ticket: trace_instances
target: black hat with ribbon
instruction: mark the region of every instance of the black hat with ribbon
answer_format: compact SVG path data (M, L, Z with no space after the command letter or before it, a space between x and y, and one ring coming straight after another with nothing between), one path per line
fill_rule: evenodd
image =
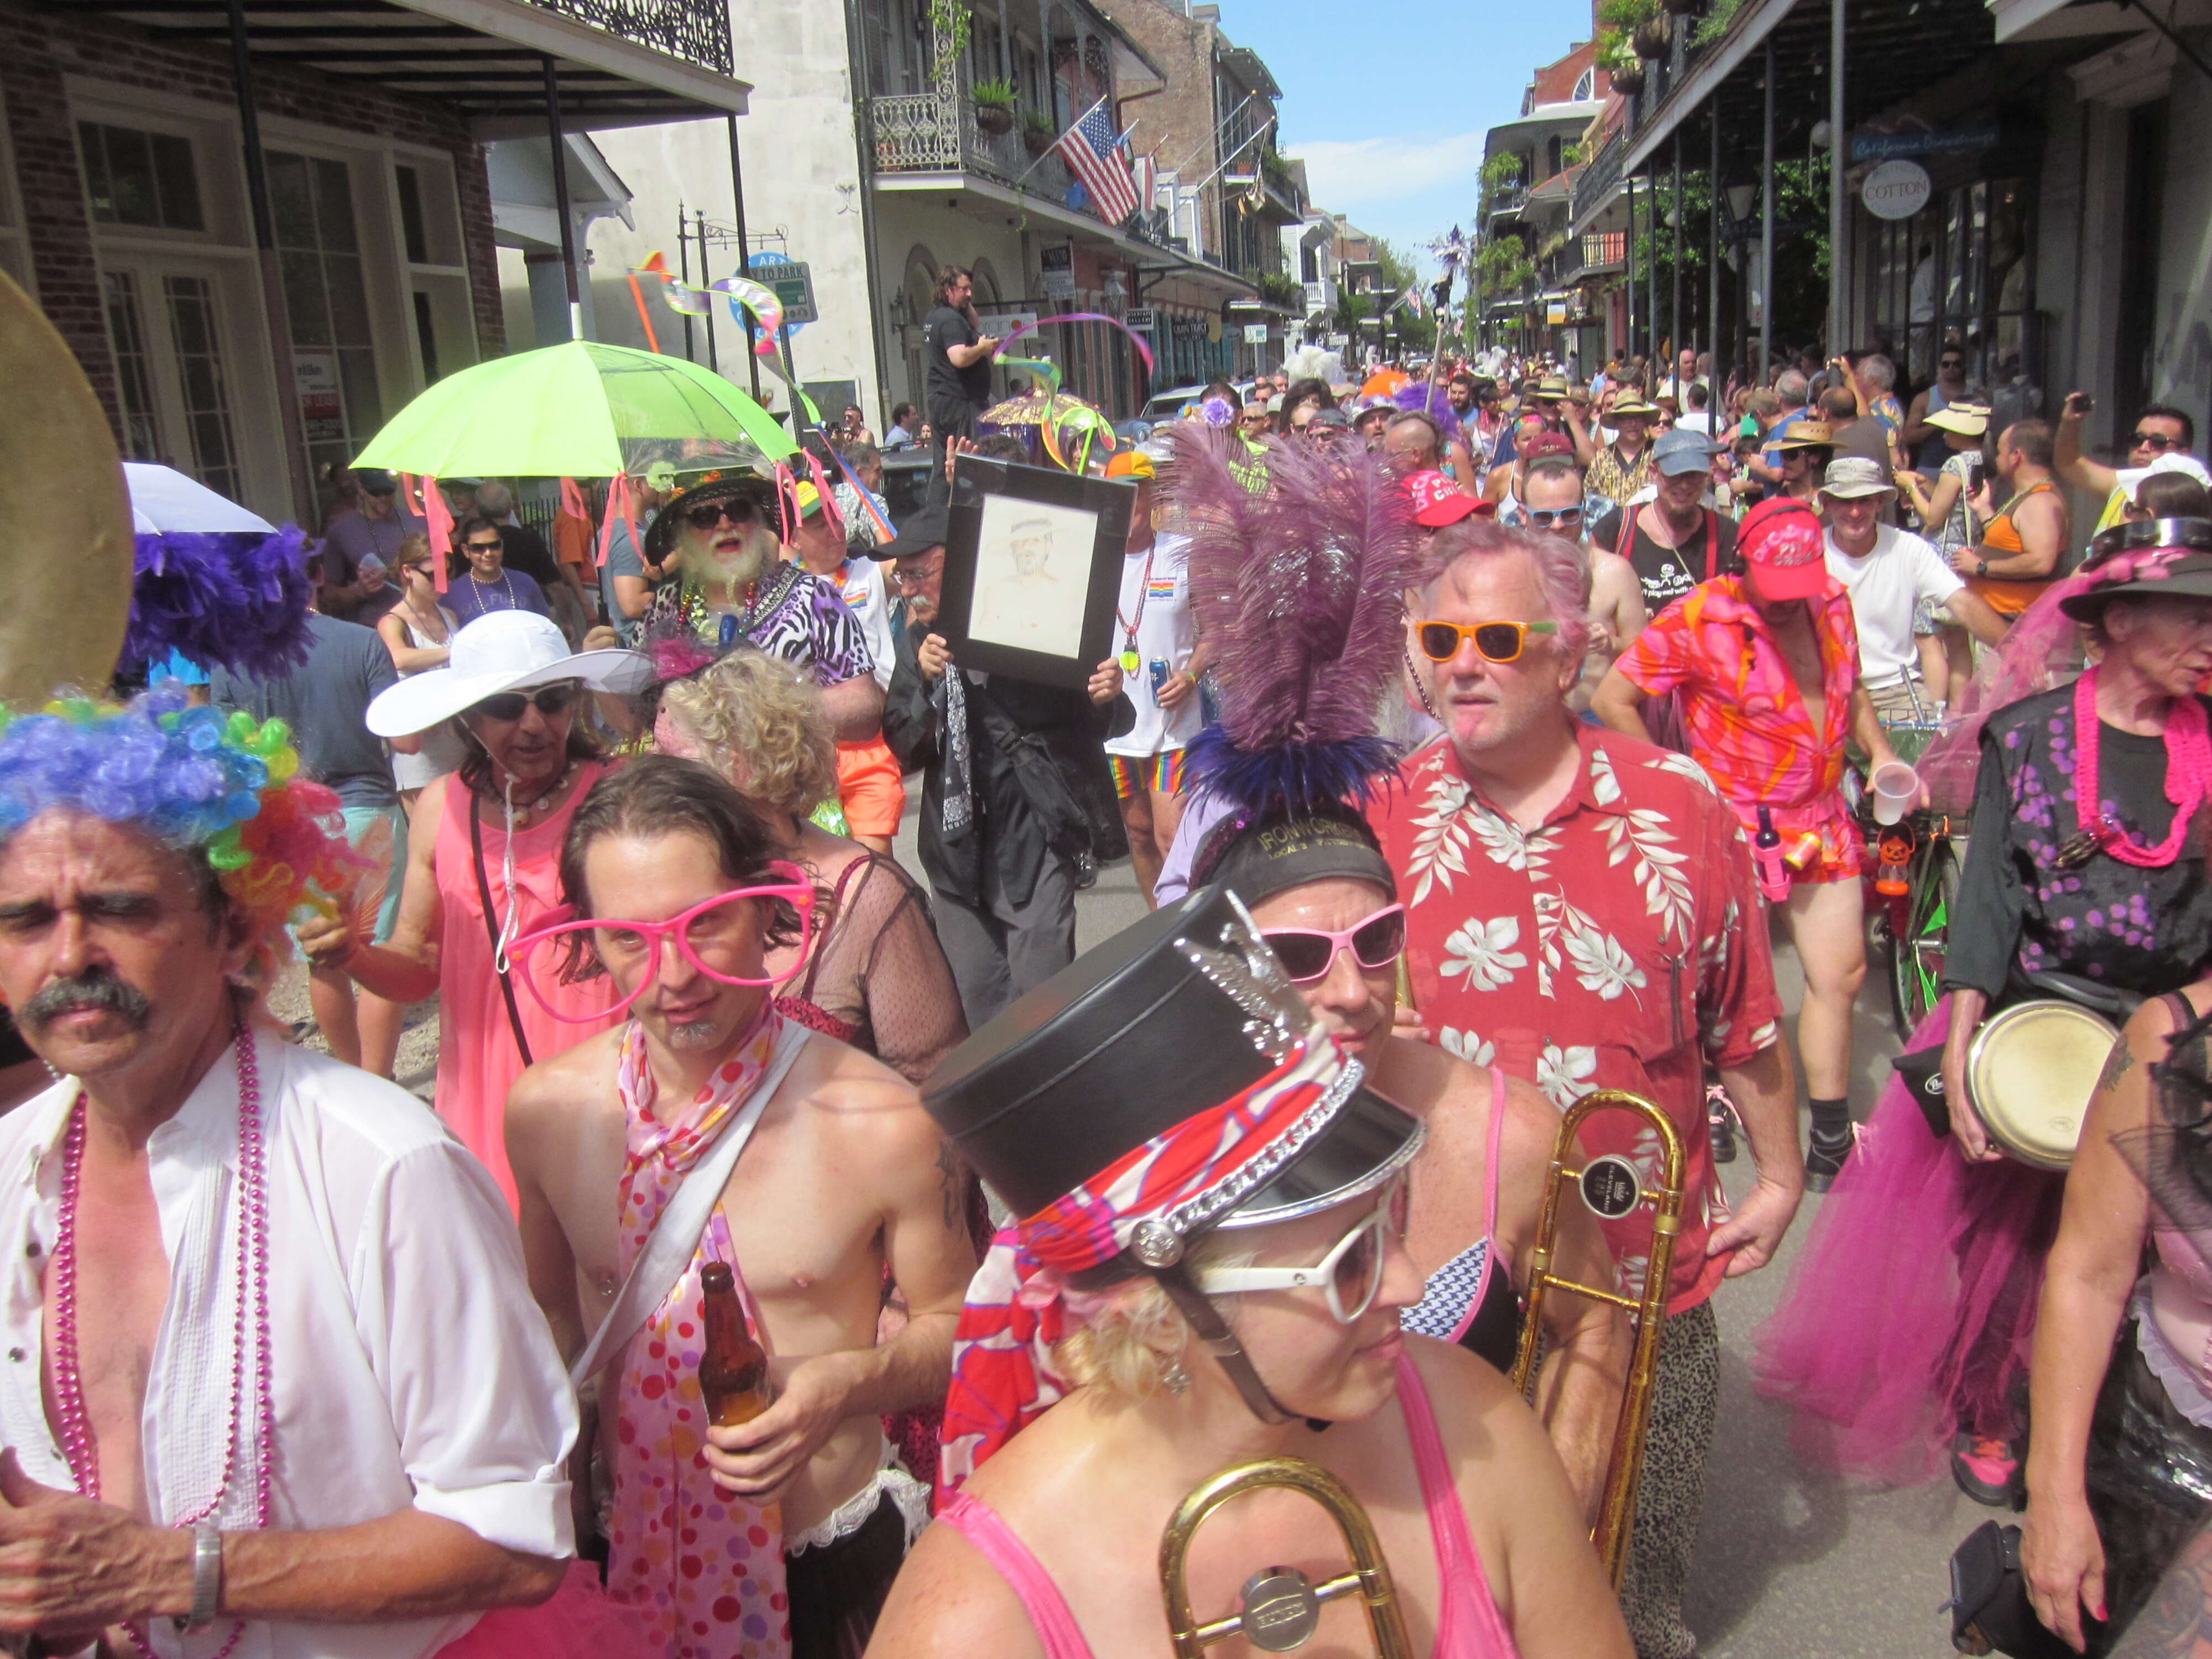
M1049 1352L1064 1333L1060 1291L1094 1291L1141 1273L1157 1279L1263 1420L1285 1419L1184 1262L1192 1243L1212 1229L1258 1226L1315 1213L1375 1190L1409 1164L1423 1141L1421 1121L1364 1085L1362 1068L1316 1023L1233 895L1209 886L1122 932L1003 1011L945 1058L923 1085L924 1104L962 1155L1016 1213L974 1280L960 1326L945 1432L946 1480L954 1485L1060 1393Z

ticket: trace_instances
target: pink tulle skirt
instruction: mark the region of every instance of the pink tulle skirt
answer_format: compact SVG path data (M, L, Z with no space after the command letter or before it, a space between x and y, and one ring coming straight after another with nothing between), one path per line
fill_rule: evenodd
M665 1659L659 1647L650 1640L632 1612L607 1599L593 1563L573 1560L555 1595L538 1607L501 1609L485 1614L468 1633L439 1650L436 1659Z
M1996 1438L2014 1438L2045 1258L2056 1234L2064 1177L2011 1160L1969 1165L1948 1135L1938 1139L1901 1079L1892 1076L1853 1157L1823 1202L1777 1312L1760 1332L1753 1370L1759 1392L1797 1407L1796 1450L1804 1462L1887 1485L1915 1484L1942 1471L1952 1437L1962 1429ZM1949 1028L1948 998L1915 1030L1905 1052L1941 1046Z

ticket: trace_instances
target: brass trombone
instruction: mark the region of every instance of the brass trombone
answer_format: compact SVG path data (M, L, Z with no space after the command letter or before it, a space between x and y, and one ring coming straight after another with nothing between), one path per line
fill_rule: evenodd
M1288 1652L1309 1640L1316 1627L1320 1604L1357 1593L1364 1601L1378 1659L1414 1659L1392 1581L1371 1522L1351 1491L1330 1472L1305 1459L1282 1455L1224 1468L1185 1496L1162 1535L1159 1569L1176 1659L1202 1659L1207 1647L1241 1632L1255 1646L1269 1652ZM1192 1539L1202 1522L1221 1504L1245 1492L1273 1486L1299 1492L1320 1504L1334 1520L1352 1558L1352 1568L1316 1586L1295 1568L1273 1566L1254 1574L1243 1588L1239 1613L1201 1625L1191 1605L1185 1570Z
M1636 1340L1608 1461L1600 1513L1591 1540L1616 1589L1625 1573L1668 1291L1672 1260L1680 1224L1686 1164L1683 1138L1674 1123L1657 1104L1623 1090L1599 1090L1581 1098L1564 1115L1553 1158L1531 1265L1530 1288L1511 1383L1526 1398L1533 1400L1545 1298L1554 1287L1626 1309L1638 1320ZM1620 1219L1643 1207L1653 1209L1653 1232L1642 1298L1624 1296L1617 1288L1582 1284L1551 1272L1563 1188L1572 1183L1584 1202L1604 1219ZM1643 1118L1656 1133L1662 1149L1662 1179L1656 1189L1648 1189L1632 1163L1617 1153L1594 1158L1577 1169L1579 1127L1594 1113L1624 1110Z

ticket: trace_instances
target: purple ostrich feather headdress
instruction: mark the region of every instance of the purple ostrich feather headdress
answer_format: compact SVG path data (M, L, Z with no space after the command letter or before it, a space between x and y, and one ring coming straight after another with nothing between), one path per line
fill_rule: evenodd
M1425 414L1437 422L1447 441L1461 436L1462 424L1459 416L1450 405L1447 386L1440 383L1432 387L1425 380L1415 380L1399 388L1391 400L1401 410Z
M1185 763L1194 780L1255 813L1280 807L1297 812L1370 799L1397 757L1374 729L1378 708L1396 682L1404 650L1404 592L1416 582L1420 544L1401 486L1379 459L1360 447L1280 439L1266 442L1264 481L1255 483L1249 453L1236 437L1188 422L1168 429L1174 458L1161 476L1161 498L1190 538L1188 558L1193 609L1200 635L1212 643L1222 699L1221 720L1190 744Z

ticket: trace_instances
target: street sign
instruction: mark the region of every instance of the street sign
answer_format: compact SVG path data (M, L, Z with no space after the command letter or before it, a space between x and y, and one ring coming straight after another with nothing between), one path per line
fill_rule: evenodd
M817 321L810 267L805 262L765 263L757 256L748 264L748 274L775 292L787 323L793 325Z
M1256 344L1265 343L1268 337L1269 325L1263 323L1248 323L1243 325L1243 338L1246 343Z
M1893 221L1908 218L1923 208L1933 192L1927 170L1914 161L1896 159L1883 161L1869 173L1861 189L1862 200L1870 213L1881 219Z
M1863 133L1852 135L1850 144L1850 161L1855 163L1995 149L2000 137L1997 123L1991 121L1960 127L1899 133Z
M1135 331L1150 331L1156 326L1154 307L1130 307L1125 313L1123 320L1128 328Z

